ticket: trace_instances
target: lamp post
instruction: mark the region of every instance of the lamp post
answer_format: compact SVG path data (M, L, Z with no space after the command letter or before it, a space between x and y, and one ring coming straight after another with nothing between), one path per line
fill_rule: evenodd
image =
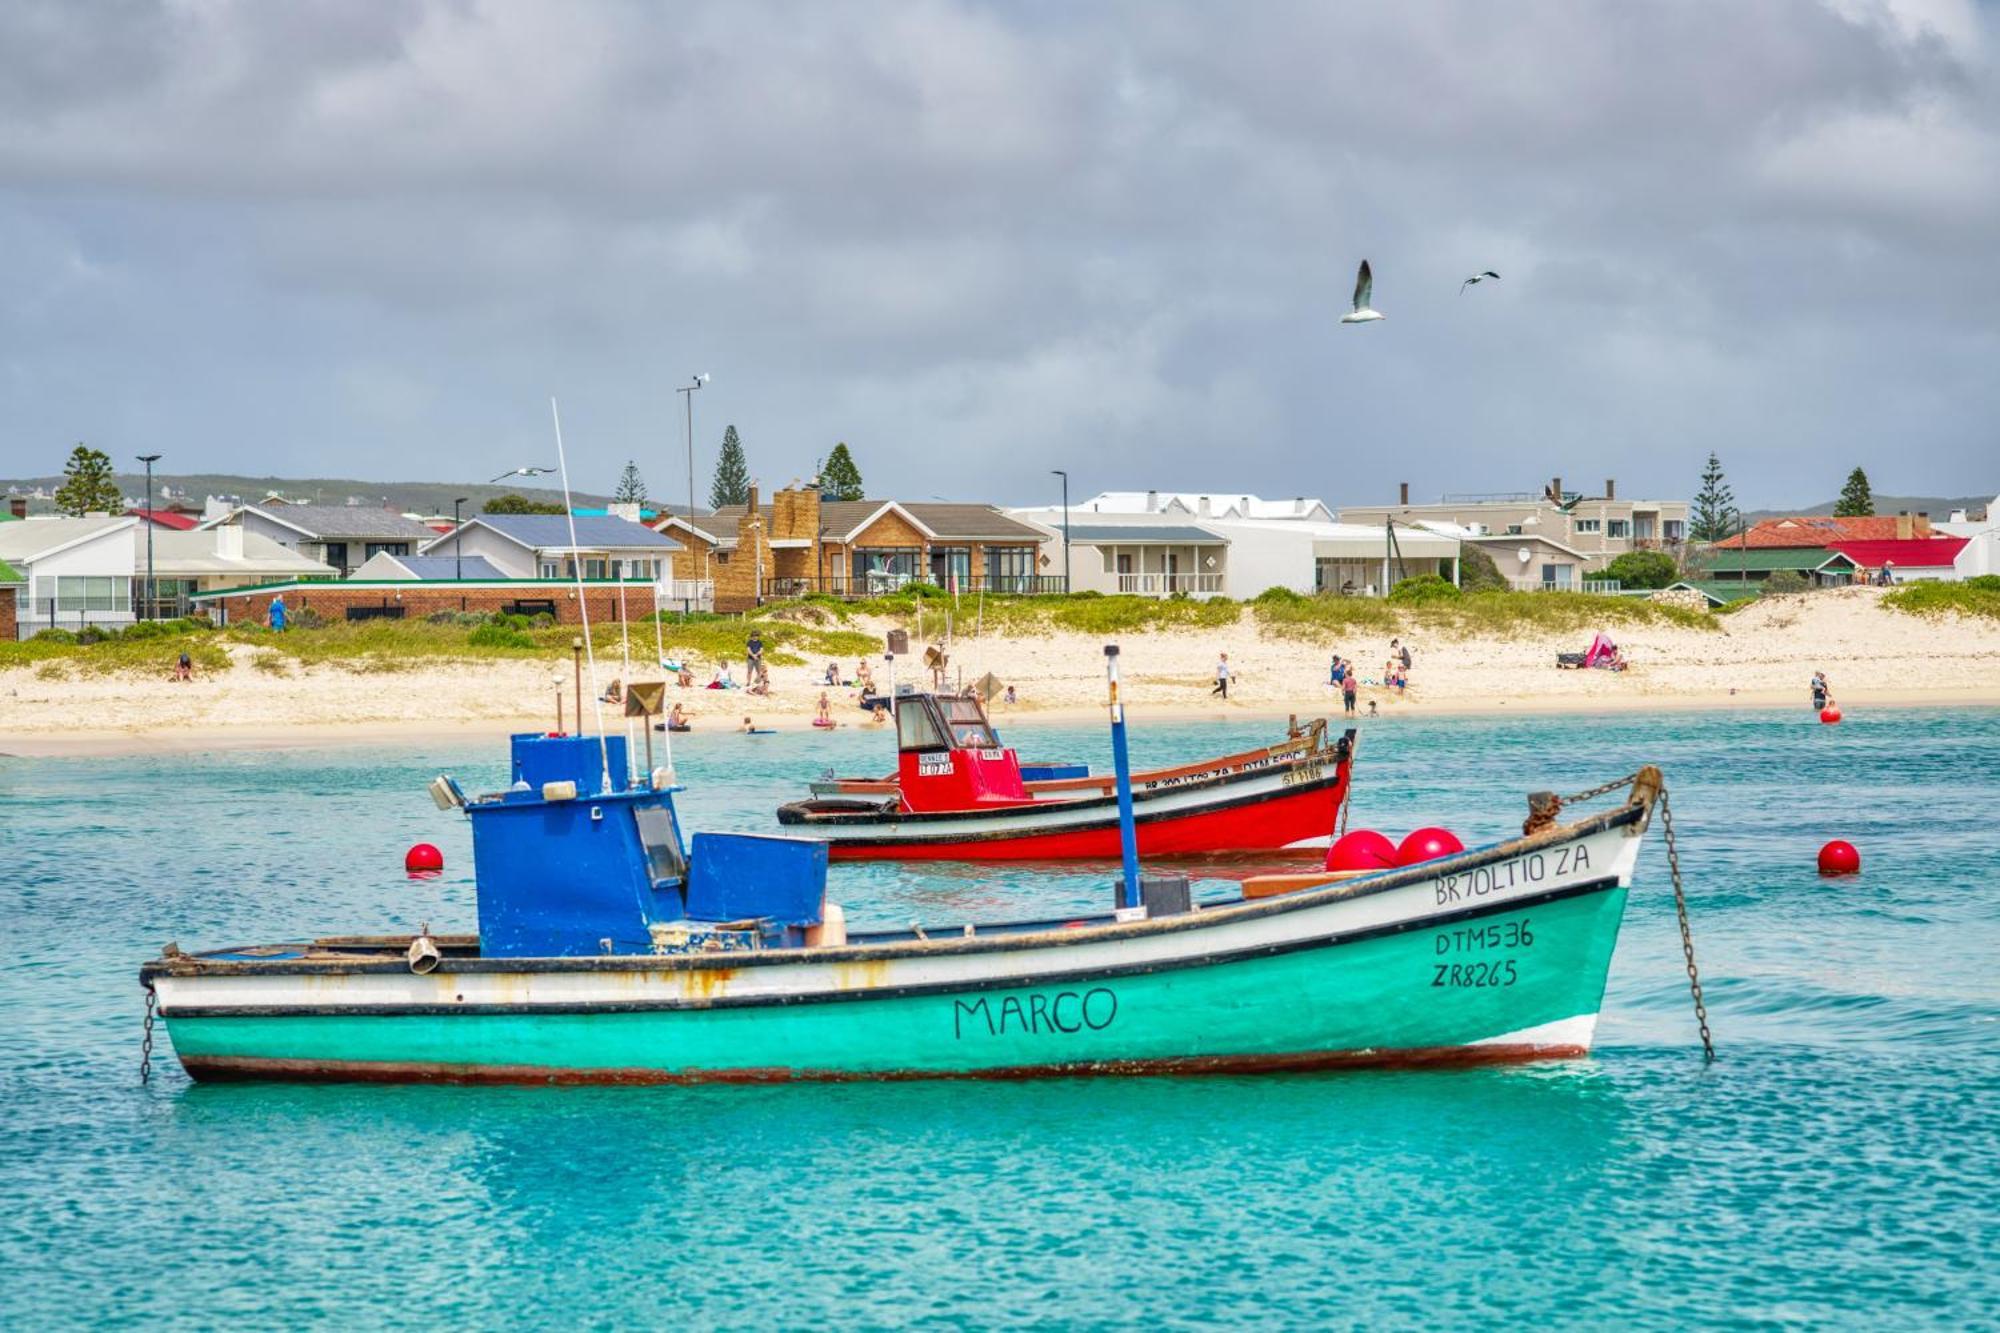
M1069 505L1067 494L1067 472L1063 470L1051 470L1051 474L1062 478L1063 539L1064 563L1064 590L1066 595L1071 592L1070 535Z
M454 498L454 533L455 581L462 581L462 545L460 507L467 501L467 497Z
M711 377L705 372L693 377L690 384L677 390L684 398L686 406L686 429L688 477L688 516L692 517L694 506L694 469L692 445L692 394L700 390Z
M153 483L152 474L153 464L161 458L161 453L136 456L145 466L147 496L146 507L147 569L145 589L146 619L153 619L156 608L156 585L154 571L153 510Z

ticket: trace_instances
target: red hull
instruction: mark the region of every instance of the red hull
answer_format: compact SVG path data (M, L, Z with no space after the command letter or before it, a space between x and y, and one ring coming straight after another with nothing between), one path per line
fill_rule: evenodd
M1146 819L1142 813L1136 828L1139 856L1151 858L1273 852L1307 839L1330 837L1346 782L1336 781L1239 805ZM1121 854L1119 829L1115 821L1092 828L929 842L901 839L869 845L838 839L829 840L829 856L833 861L916 860L991 861L1117 859Z

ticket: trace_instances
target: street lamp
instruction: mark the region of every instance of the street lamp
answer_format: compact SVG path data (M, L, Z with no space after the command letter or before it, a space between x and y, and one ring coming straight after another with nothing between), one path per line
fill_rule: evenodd
M689 385L676 389L684 398L686 404L688 485L688 517L692 517L694 509L694 467L692 437L692 394L704 387L711 377L705 372L694 376Z
M163 455L156 453L136 456L145 466L147 494L145 521L147 541L146 614L144 618L153 619L156 608L156 585L154 573L153 510L153 490L152 467Z
M1071 592L1070 533L1069 506L1067 491L1068 474L1063 470L1051 470L1051 474L1062 478L1063 537L1064 545L1064 590L1066 595Z
M467 502L467 497L454 498L454 543L455 565L455 581L462 581L462 545L460 507Z

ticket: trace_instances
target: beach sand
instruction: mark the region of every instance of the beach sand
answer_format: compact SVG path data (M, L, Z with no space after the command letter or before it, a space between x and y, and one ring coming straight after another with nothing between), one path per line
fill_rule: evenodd
M1769 600L1721 619L1716 633L1661 624L1614 630L1631 669L1622 673L1555 669L1555 653L1585 648L1588 634L1455 637L1419 629L1406 636L1416 659L1405 696L1370 685L1361 692L1388 717L1450 712L1579 711L1806 705L1811 672L1825 670L1841 706L2000 704L2000 623L1956 618L1924 619L1883 609L1878 590L1859 588ZM503 729L552 729L560 688L567 725L575 725L569 661L488 660L383 672L323 665L277 674L255 668L241 649L232 668L181 685L162 675L47 678L32 667L0 671L0 754L45 755L483 738ZM1379 679L1388 654L1388 633L1324 643L1264 637L1247 615L1233 629L1127 635L1120 640L1124 693L1134 717L1233 718L1338 714L1340 697L1327 683L1330 652L1358 661L1363 679ZM963 638L952 646L952 679L970 682L989 672L1017 687L1019 703L993 705L997 721L1099 719L1105 693L1102 637L1060 633L1040 638ZM771 696L669 687L702 732L733 730L747 713L761 726L807 727L820 695L819 671L809 666L773 668ZM842 726L867 726L851 688L827 691ZM1227 704L1209 693L1219 652L1227 652L1235 674ZM616 662L599 664L602 681L620 673Z

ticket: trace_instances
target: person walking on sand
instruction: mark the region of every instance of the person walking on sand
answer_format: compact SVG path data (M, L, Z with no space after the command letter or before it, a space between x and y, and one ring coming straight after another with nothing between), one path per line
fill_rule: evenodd
M1227 653L1220 653L1215 670L1215 684L1211 691L1211 696L1219 695L1227 702L1231 671Z
M1347 673L1341 681L1341 688L1345 714L1352 716L1356 713L1358 693L1358 679L1351 673Z
M762 662L763 642L760 629L753 628L749 636L746 647L746 682L755 683Z

